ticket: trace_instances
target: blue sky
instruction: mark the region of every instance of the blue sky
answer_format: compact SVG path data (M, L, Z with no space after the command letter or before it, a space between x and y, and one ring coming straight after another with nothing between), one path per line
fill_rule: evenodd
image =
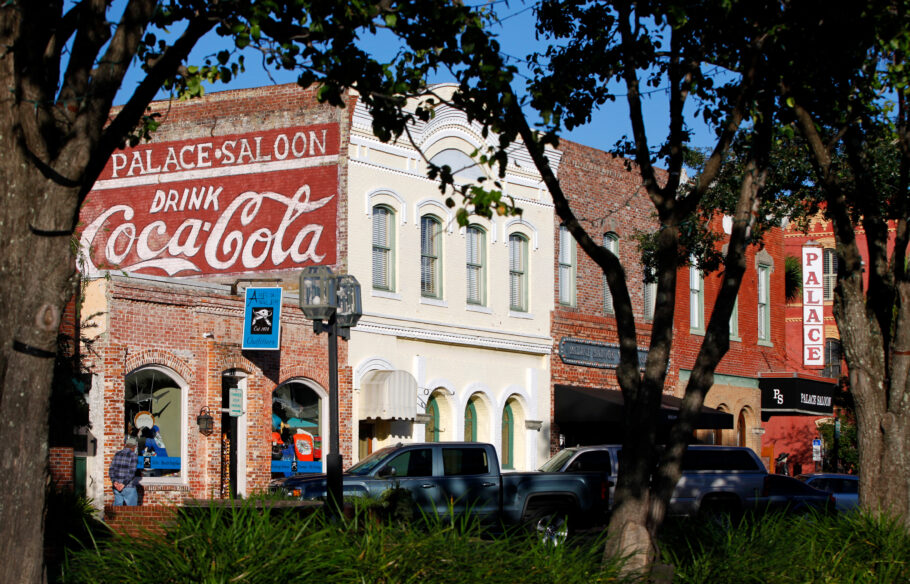
M501 23L493 30L498 36L504 53L510 56L521 67L525 57L536 50L542 50L542 44L535 40L533 2L499 0L495 3ZM568 139L593 147L608 150L630 130L625 99L620 98L595 112L591 123L563 135ZM227 84L206 85L206 92L254 87L277 83L292 83L296 81L296 74L284 71L266 73L257 54L248 50L246 54L246 71ZM665 92L657 91L647 95L645 105L646 121L652 146L658 143L665 137L667 121ZM192 52L190 63L201 63L204 57L231 46L230 42L212 33ZM380 36L364 40L363 46L379 57L390 57L397 46L391 35ZM694 132L693 145L700 147L712 147L713 132L690 118L691 128ZM118 102L126 101L128 90L135 86L139 78L137 72L126 80ZM109 16L119 16L116 11L119 2L115 2L115 7ZM438 82L447 80L443 74L431 81ZM169 96L164 92L159 95L160 100ZM690 105L690 111L695 107Z

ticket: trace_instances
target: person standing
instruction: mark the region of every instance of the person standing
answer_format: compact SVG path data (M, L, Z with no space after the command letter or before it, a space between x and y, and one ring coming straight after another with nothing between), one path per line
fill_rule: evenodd
M137 475L137 467L138 457L136 451L139 442L136 437L130 436L126 441L123 449L115 453L109 469L109 477L112 482L114 491L114 506L136 506L138 502L137 486L142 478Z

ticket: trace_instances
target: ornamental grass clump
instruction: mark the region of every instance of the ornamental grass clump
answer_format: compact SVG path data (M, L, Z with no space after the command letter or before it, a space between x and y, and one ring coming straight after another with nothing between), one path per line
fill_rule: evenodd
M63 567L64 583L99 583L116 582L147 583L227 582L271 584L275 582L438 583L482 582L491 584L523 582L565 584L618 581L616 565L601 565L602 541L590 541L583 545L551 547L541 545L534 535L523 531L494 534L474 520L462 518L453 520L423 515L404 521L401 502L390 505L375 501L358 502L344 519L328 520L320 510L306 515L262 501L179 511L177 519L164 535L117 536L69 555ZM376 512L377 508L394 511L387 516Z
M900 522L892 518L853 512L835 516L817 515L774 515L748 519L734 526L685 522L668 524L664 531L662 548L665 561L676 567L675 582L692 584L725 582L734 583L877 583L910 582L910 535Z

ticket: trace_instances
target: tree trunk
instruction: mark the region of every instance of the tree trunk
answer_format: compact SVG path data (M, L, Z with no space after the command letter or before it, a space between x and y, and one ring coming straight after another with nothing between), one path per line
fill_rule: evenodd
M71 236L68 232L76 212L77 190L72 188L63 188L42 176L27 159L11 120L13 107L8 100L0 107L0 142L3 146L4 160L0 165L0 183L6 191L0 213L0 330L4 331L0 359L0 439L7 455L0 458L0 559L0 582L43 582L43 538L45 493L48 482L48 411L57 335L62 311L68 298L72 297L75 267Z
M910 306L907 282L899 285L899 306L896 330L891 349L892 358L890 370L886 368L884 359L885 349L881 344L874 321L866 312L864 295L857 277L843 279L840 283L838 301L835 305L835 312L847 362L851 389L854 397L858 431L858 450L861 464L859 496L861 508L876 514L882 513L897 516L910 529L910 451L906 448L910 441L910 392L907 388L908 377L907 362L910 357Z

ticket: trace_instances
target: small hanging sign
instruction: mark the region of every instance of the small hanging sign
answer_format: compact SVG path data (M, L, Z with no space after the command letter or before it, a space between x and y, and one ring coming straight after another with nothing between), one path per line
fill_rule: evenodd
M280 328L282 287L271 287L269 288L247 288L245 292L244 324L242 348L256 350L280 350Z

